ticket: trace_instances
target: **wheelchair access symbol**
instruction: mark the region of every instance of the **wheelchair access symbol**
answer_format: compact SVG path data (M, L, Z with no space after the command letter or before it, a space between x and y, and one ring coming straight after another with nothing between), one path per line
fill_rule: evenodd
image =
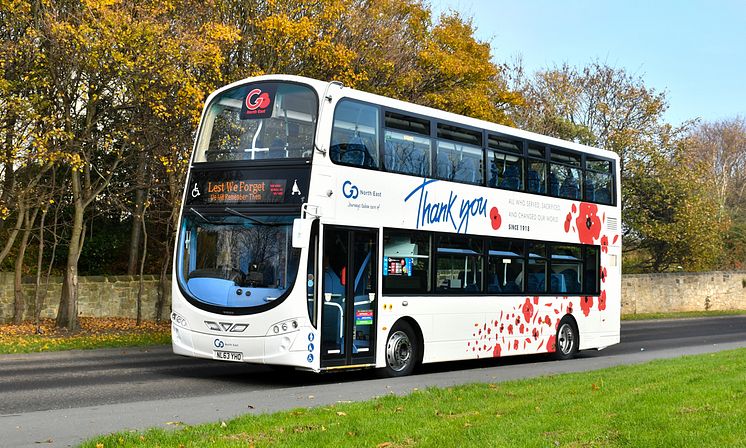
M200 191L199 191L197 183L195 182L193 189L191 191L191 195L194 199L195 198L201 195Z

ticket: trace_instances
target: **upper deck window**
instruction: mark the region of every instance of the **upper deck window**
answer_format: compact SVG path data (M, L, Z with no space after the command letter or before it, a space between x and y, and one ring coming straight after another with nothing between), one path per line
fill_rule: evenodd
M587 200L610 205L614 203L613 192L613 177L612 164L610 160L596 159L589 156L586 160L586 171L585 198Z
M378 148L379 142L379 112L377 107L343 99L335 110L330 156L333 162L370 168L379 168L379 152Z
M504 139L489 134L488 139L487 162L488 164L487 171L487 186L519 191L524 189L523 175L524 171L523 142L519 140Z
M290 83L260 82L235 87L216 96L210 104L203 120L193 162L206 162L290 158L310 158L312 154L318 107L318 100L313 90L306 86Z

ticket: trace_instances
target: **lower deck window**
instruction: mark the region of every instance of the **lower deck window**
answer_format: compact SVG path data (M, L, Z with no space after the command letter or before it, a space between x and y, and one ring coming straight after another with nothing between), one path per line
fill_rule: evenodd
M480 240L472 238L457 236L440 236L437 242L437 257L436 290L441 292L456 293L476 293L482 291L482 245Z
M596 295L600 291L599 246L530 241L517 239L472 237L397 230L384 230L383 294L412 294L416 293L514 295L525 294Z
M430 236L426 234L417 234L413 235L409 232L384 232L383 266L383 288L385 292L422 293L430 291Z

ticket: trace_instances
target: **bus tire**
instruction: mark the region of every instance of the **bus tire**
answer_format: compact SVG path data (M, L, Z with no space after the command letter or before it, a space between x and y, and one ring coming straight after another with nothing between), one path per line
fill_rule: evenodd
M385 349L385 354L386 366L379 372L385 377L398 377L408 375L412 373L416 365L420 355L420 347L418 338L416 333L408 322L404 321L398 321L392 328L388 337Z
M566 316L560 322L558 326L556 336L555 351L553 354L554 359L561 360L572 359L578 351L579 343L579 333L576 325L573 319Z

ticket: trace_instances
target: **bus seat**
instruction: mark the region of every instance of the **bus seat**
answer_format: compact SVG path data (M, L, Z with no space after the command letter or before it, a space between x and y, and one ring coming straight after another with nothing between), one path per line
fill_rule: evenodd
M545 277L543 273L529 273L527 280L527 292L541 292L545 291Z
M519 190L521 182L520 177L520 173L519 169L517 165L511 165L506 168L503 178L500 181L499 187L501 188L513 190Z
M605 204L609 204L611 203L610 199L610 195L607 189L603 187L600 187L595 190L595 201L601 203Z
M417 150L416 153L417 155L413 157L413 170L411 171L413 174L417 174L421 176L430 176L430 155L428 151L422 150Z
M481 179L478 178L478 171L477 160L470 158L464 158L459 164L455 178L458 180L470 183L481 183Z
M549 179L549 194L553 196L559 196L559 182L556 176L553 172L550 172Z
M538 172L534 170L529 170L528 175L527 181L528 191L536 193L544 193L544 186L542 182Z
M578 183L574 176L570 174L563 181L559 191L560 196L566 198L579 199L579 190Z
M593 180L589 175L587 178L586 176L585 189L585 199L589 201L595 201L595 186Z
M447 159L445 160L438 159L436 167L437 171L437 176L438 178L451 180L453 175L450 160Z
M565 292L574 293L579 293L581 290L581 284L577 280L577 273L571 269L566 269L559 273L563 276L565 282L566 288Z

